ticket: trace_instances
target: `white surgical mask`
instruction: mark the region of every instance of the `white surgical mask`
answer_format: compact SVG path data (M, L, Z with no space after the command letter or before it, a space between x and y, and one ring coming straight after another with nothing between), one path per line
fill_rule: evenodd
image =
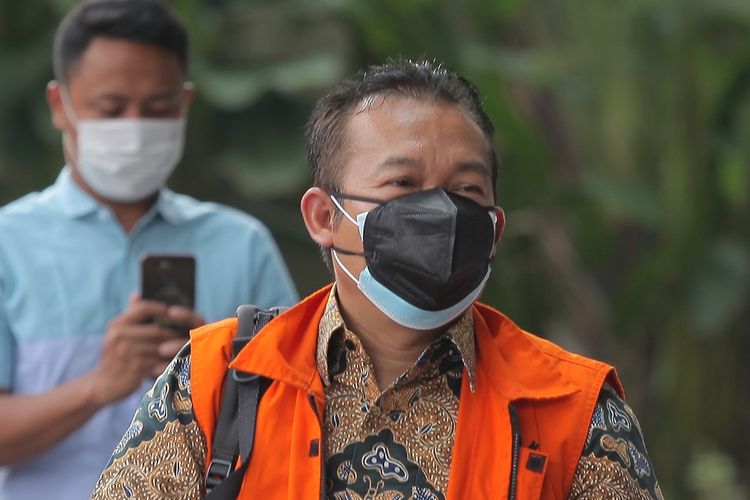
M63 106L70 121L75 124L77 131L76 166L84 181L95 191L102 196L113 201L130 202L141 200L153 194L163 186L181 158L184 146L185 118L167 119L78 119L72 109L66 90L61 89Z

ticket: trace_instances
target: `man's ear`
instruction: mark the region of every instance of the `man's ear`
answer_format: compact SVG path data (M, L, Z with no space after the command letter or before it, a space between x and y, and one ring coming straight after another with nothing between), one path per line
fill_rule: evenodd
M330 248L333 244L333 231L334 217L336 208L330 198L329 194L319 187L314 187L307 190L301 200L300 207L307 230L313 240L322 248Z
M495 207L495 211L497 219L495 227L495 244L497 244L500 239L505 227L506 219L505 214L503 209L499 207Z
M46 98L50 109L51 117L51 121L54 127L62 131L66 130L72 127L64 108L62 93L63 91L62 86L59 82L52 80L47 84L46 91Z
M194 90L194 85L192 81L186 81L183 86L183 93L182 97L183 101L183 105L186 109L191 104L194 98L195 91Z
M501 237L505 227L506 218L503 209L499 207L495 207L496 218L494 243L491 254L491 257L494 258L496 254L497 250L497 245Z

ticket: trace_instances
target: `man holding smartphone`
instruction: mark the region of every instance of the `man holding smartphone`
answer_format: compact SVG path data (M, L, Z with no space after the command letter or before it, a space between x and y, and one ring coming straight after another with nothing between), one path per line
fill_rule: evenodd
M0 496L0 500L24 498L80 499L88 496L111 451L129 423L143 393L186 341L183 333L167 325L181 324L191 328L232 314L239 303L254 303L266 307L292 304L297 295L269 231L254 218L220 205L200 202L167 190L164 184L182 156L186 115L193 91L187 77L187 35L182 23L158 0L88 0L73 8L57 30L53 55L56 79L46 89L53 125L61 131L67 164L54 184L42 192L26 196L0 209ZM195 259L195 310L140 297L141 256L153 254L186 254Z

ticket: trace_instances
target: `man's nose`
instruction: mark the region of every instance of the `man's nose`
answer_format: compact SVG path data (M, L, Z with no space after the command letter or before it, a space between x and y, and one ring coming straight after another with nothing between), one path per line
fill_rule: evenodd
M124 111L120 117L126 119L135 119L148 117L144 110L142 106L138 103L131 103L126 106Z

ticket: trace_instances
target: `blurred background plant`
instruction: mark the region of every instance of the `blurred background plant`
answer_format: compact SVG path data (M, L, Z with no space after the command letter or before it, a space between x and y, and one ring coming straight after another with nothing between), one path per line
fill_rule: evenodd
M645 433L666 498L727 499L746 498L750 468L750 406L747 401L750 305L750 2L743 0L520 1L516 0L170 0L189 26L193 44L191 74L198 94L191 110L186 157L170 183L175 189L242 208L263 220L275 234L302 294L313 291L329 277L298 216L298 199L309 184L302 132L313 103L331 85L360 68L397 56L437 58L478 84L495 123L502 164L497 196L508 214L508 226L484 300L502 309L524 327L580 352L616 363ZM43 90L51 75L50 49L54 27L73 3L69 0L0 1L0 204L52 183L63 161L59 135L50 125Z
M711 450L694 455L688 469L688 484L698 500L712 500L718 498L724 500L742 500L748 498L745 488L738 482L736 466L732 459L722 452Z

